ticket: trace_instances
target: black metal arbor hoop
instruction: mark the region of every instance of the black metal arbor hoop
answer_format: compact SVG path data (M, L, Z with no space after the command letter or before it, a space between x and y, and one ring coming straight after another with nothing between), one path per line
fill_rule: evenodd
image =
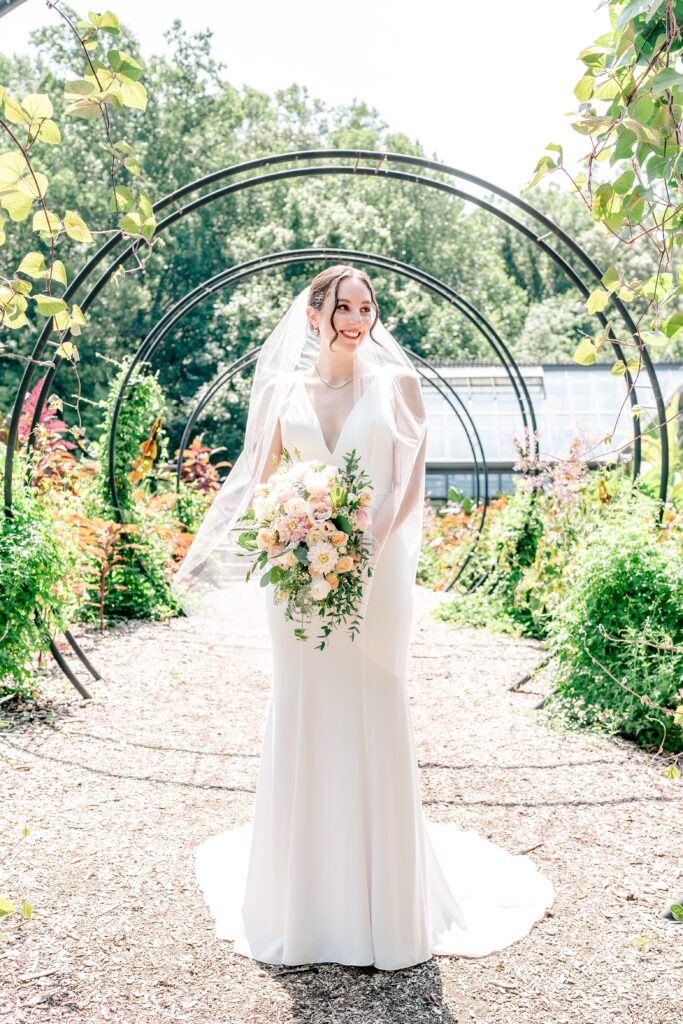
M483 335L505 367L516 395L523 423L537 452L536 421L533 406L523 376L505 344L487 319L448 285L408 264L391 258L349 249L312 248L272 254L248 261L223 271L199 285L168 309L150 331L137 350L121 382L113 410L109 444L109 485L113 503L120 521L124 521L116 484L116 442L118 417L130 381L137 367L144 362L149 362L168 333L203 300L211 298L216 292L256 273L273 268L322 259L352 261L394 271L417 281L458 308ZM484 524L488 494L488 469L481 439L469 412L451 384L418 353L408 352L423 379L439 393L451 409L462 427L472 455L475 475L475 496L480 512L474 542L462 563L444 588L449 591L459 579L468 563ZM194 424L207 405L227 382L254 363L260 350L258 346L238 358L209 384L190 415L180 442L180 450L184 450ZM180 465L176 474L176 487L180 479ZM484 502L482 497L482 474Z
M442 191L476 205L502 220L540 248L564 273L585 299L590 293L590 288L564 257L545 241L552 234L583 264L594 283L601 281L602 273L594 262L567 233L528 203L487 180L438 162L405 154L365 150L339 150L331 149L276 154L227 167L183 186L154 205L155 216L169 206L176 208L156 226L158 237L178 220L203 206L241 190L283 179L328 175L363 175L399 180ZM13 467L21 411L37 365L49 341L52 323L48 321L39 337L18 388L9 427L5 465L4 497L5 515L12 515L12 495ZM497 195L526 214L546 231L542 236L509 213L445 180L389 167L389 163L417 167L425 171L433 171L447 179L462 179ZM657 376L647 350L642 348L641 355L655 399L661 451L660 500L666 499L668 476L668 439L664 404ZM71 300L98 267L126 236L118 232L87 263L65 291L63 299ZM85 313L118 268L133 256L141 245L136 240L114 258L81 302L81 307ZM216 183L272 165L301 163L320 159L355 160L355 164L291 166L270 173L235 181L203 194L201 190ZM35 409L27 444L32 447L36 427L62 359L55 355L54 366L48 370ZM421 271L411 268L410 276L457 306L460 297L446 295L447 286ZM630 337L638 335L633 319L621 300L612 293L611 300ZM633 480L640 470L641 448L639 433L640 415L634 411ZM596 313L618 358L626 362L619 343L603 312ZM87 694L51 641L52 652L61 668L82 693ZM354 259L362 258L386 269L398 270L398 264L389 267L390 259L359 254ZM95 677L100 678L68 631L66 636L77 655ZM628 367L624 374L632 407L638 405L635 385ZM193 193L201 193L183 206L179 202ZM529 398L530 420L535 424L532 405ZM293 254L273 254L269 259L286 256ZM374 162L375 166L360 164L362 160ZM482 332L492 344L485 327ZM508 374L511 369L503 359ZM374 263L380 258L387 263Z

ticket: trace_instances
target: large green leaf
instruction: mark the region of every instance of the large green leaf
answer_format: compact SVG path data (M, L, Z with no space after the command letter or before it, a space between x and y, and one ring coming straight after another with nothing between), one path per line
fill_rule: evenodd
M76 241L91 244L94 240L92 235L84 220L80 216L77 212L70 210L66 210L63 220L64 229L68 236Z
M0 154L0 186L5 185L9 185L14 186L19 179L28 171L28 165L23 153L13 152Z
M45 211L41 209L34 214L32 225L32 230L46 233L52 235L56 234L60 225L60 219L57 214L50 211Z
M677 311L671 315L662 323L661 328L662 332L670 339L678 335L683 329L683 311Z
M83 99L73 103L65 108L65 114L85 119L95 119L101 116L101 108L98 102L94 100Z
M53 145L60 144L61 140L61 136L60 129L54 120L47 119L40 124L36 137L44 143Z
M24 256L18 268L18 272L25 274L35 279L43 278L46 269L45 262L45 254L35 251L31 251Z
M66 303L61 299L44 294L35 296L36 305L40 314L46 316L51 316L66 309Z
M666 68L657 74L651 82L650 87L653 96L660 96L664 91L676 88L683 88L683 74L677 71L673 68Z
M614 192L620 195L626 194L631 188L635 180L635 173L632 169L628 169L621 174L615 181L613 185Z
M0 196L0 204L8 213L12 221L17 222L25 220L29 215L32 205L32 198L24 193L19 191L14 191Z
M53 114L53 106L47 94L29 94L22 99L22 106L29 116L32 121L44 118L51 118Z
M15 124L26 124L30 123L30 117L26 111L15 101L8 95L4 93L3 101L4 113L7 120Z
M576 85L574 89L574 93L579 102L584 103L588 101L592 97L595 84L595 78L593 74L587 74L582 77Z
M135 109L145 110L147 105L147 93L143 84L126 76L122 75L120 79L121 93L120 91L121 98L125 106Z
M589 365L596 362L596 356L595 347L592 341L584 337L577 347L572 357L573 361L581 365Z
M586 308L588 312L592 314L603 311L607 305L609 300L609 292L602 288L598 288L592 292L586 301Z
M44 197L48 189L48 178L42 173L36 171L32 174L26 175L18 181L16 185L17 191L21 192L29 196L33 199L38 199Z
M130 55L117 49L113 49L108 52L107 57L111 67L114 72L123 74L130 79L137 80L142 73L143 69L141 65Z
M638 15L646 11L652 2L652 0L631 0L621 12L617 15L616 25L619 30L624 29L628 23Z
M608 292L613 292L619 287L621 283L618 271L613 267L609 267L602 277L602 283Z
M91 80L80 79L75 81L65 82L64 89L65 98L70 99L76 99L80 97L87 97L97 91L97 85Z

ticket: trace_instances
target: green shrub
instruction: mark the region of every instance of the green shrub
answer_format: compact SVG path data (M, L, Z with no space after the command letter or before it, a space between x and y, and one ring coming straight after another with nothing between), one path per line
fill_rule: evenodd
M516 589L526 570L533 564L544 526L538 492L526 489L523 479L516 479L516 490L493 515L487 518L481 537L459 582L462 592L454 597L453 603L443 603L434 613L439 619L477 627L483 626L502 632L513 632L519 635L538 636L531 613L524 603L516 601ZM483 578L483 582L470 595L464 592L465 588Z
M177 494L177 500L173 508L173 515L188 533L195 534L206 515L215 492L198 490L193 486L181 480Z
M134 372L126 388L117 423L115 458L115 477L118 497L125 522L137 525L141 530L129 539L136 544L135 548L122 547L123 561L112 569L108 582L109 590L103 603L106 620L113 622L131 618L157 620L176 614L180 608L170 592L169 582L171 557L162 532L154 532L161 526L159 514L149 514L157 483L156 466L167 458L167 441L161 428L165 406L165 398L156 373L149 372L142 363ZM96 449L99 456L99 498L91 514L104 518L116 519L108 482L108 450L116 398L129 364L128 358L118 363L119 371L112 380L106 400L100 403L104 414ZM81 611L82 620L93 620L98 616L95 607L84 604ZM139 480L129 479L135 465L139 469ZM94 599L94 591L85 595ZM168 474L163 474L165 488Z
M125 515L135 512L133 492L137 485L129 479L133 463L141 457L141 446L151 438L155 422L163 417L165 410L165 397L157 378L159 372L151 373L146 368L144 361L137 367L126 386L117 421L114 467L114 475L119 503ZM111 496L109 486L109 441L112 428L115 402L130 363L129 357L121 361L107 360L118 366L119 370L111 380L107 397L98 403L104 412L98 439L95 449L99 457L99 476L102 504L111 508ZM167 441L160 429L155 435L155 445L158 450L153 452L154 461L163 461L167 456Z
M598 725L632 739L644 746L659 745L664 737L664 750L680 750L683 732L672 716L683 699L683 553L674 540L663 534L656 520L657 502L636 491L613 506L602 524L577 547L567 567L566 592L550 623L546 646L551 655L556 687L548 705L587 725ZM643 696L671 713L655 710L642 700Z
M64 627L62 600L63 582L67 574L67 562L49 517L32 491L15 486L11 517L7 516L3 507L0 525L0 690L1 694L16 693L29 697L35 695L35 655L50 649L47 630ZM42 627L35 619L36 610L43 621Z
M436 609L436 617L457 626L465 626L490 629L495 632L517 636L524 635L519 624L509 613L503 602L493 593L489 593L481 587L471 593L456 593L453 599Z
M452 610L446 603L437 611L438 618L481 626L504 632L512 631L540 641L546 637L555 609L564 596L566 588L566 569L581 538L597 527L615 501L633 489L621 466L592 473L580 457L580 441L575 439L566 458L554 464L541 466L542 472L534 477L517 477L513 494L486 519L480 540L460 581L462 590L481 579L475 603L463 594L457 599L458 607ZM459 553L443 545L438 550L453 559ZM438 571L428 562L433 577Z

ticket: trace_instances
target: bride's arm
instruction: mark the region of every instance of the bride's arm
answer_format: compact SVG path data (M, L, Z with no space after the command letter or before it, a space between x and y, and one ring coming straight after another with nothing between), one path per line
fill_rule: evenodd
M278 468L283 449L280 420L277 418L271 442L264 465L264 467L259 479L258 483L266 483L272 474ZM247 507L252 505L255 493L255 490L250 497Z
M372 517L372 534L375 539L377 548L381 548L390 533L394 533L408 517L415 504L424 498L424 477L427 436L425 432L413 461L408 481L405 487L399 508L394 508L401 495L402 476L405 472L403 461L404 449L400 449L399 443L394 439L392 453L392 489L380 503ZM407 407L417 423L424 423L425 412L419 382L412 378L404 378L399 381L401 395Z
M419 492L424 489L424 470L426 443L426 434L422 441L413 465L410 477L399 508L396 513L394 507L397 497L398 487L395 481L393 491L388 493L379 505L372 519L372 532L378 547L382 546L389 532L394 533L402 524L408 516L415 502L419 500L421 496Z
M272 438L263 471L260 476L259 483L265 483L276 469L279 465L283 450L280 419L277 418Z

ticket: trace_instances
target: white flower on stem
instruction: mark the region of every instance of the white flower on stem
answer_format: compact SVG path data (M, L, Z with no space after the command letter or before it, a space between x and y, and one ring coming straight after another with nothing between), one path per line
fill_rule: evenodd
M332 588L330 584L322 575L311 582L310 587L311 596L317 600L324 600L325 598Z
M310 495L318 495L327 491L329 487L329 479L324 472L317 471L310 471L304 478L303 482L306 489Z
M333 545L325 541L323 541L312 546L309 550L309 569L311 573L323 575L335 568L337 561L337 552Z

